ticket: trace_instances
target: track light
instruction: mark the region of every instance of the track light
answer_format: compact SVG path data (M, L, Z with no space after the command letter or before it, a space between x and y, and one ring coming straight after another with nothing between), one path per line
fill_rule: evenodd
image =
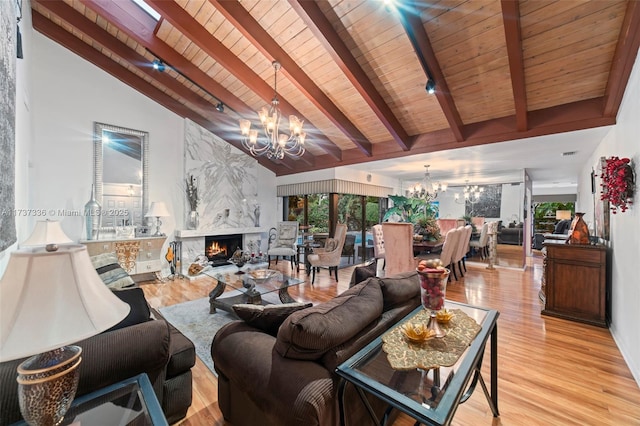
M164 72L165 70L165 65L161 60L155 59L153 62L153 68L158 71L160 72Z
M223 111L224 113L224 104L221 102L219 102L215 107L217 111L222 113Z
M431 78L428 78L428 80L426 84L426 90L428 94L434 94L436 89L436 85L435 81Z

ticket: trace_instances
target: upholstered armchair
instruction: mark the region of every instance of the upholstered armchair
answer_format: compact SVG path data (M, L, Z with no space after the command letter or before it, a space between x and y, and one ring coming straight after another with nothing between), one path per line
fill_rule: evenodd
M276 264L280 256L284 258L288 257L291 263L292 269L297 266L297 244L299 224L297 221L286 221L277 223L277 228L270 229L269 248L267 251L269 266L270 264L272 255L276 257Z
M323 248L314 249L314 253L310 254L308 258L312 271L312 285L314 283L316 272L321 267L328 267L330 275L332 271L335 273L336 282L338 282L338 266L339 266L346 237L347 225L343 224L337 224L335 233L333 238L328 238L325 243L325 247Z

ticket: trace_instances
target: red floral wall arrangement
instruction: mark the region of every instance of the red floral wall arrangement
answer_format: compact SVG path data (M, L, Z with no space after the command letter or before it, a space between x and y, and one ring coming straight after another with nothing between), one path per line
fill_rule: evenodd
M610 157L605 160L605 166L602 172L602 191L601 200L607 200L610 204L612 212L615 214L618 208L623 212L627 210L632 202L633 195L635 187L634 176L634 172L629 158Z

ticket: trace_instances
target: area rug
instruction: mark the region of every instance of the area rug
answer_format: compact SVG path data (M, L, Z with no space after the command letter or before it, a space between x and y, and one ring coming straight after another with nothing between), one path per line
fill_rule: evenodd
M159 310L166 320L170 323L194 343L196 350L196 354L201 361L217 376L211 356L211 345L213 338L218 330L224 325L238 318L233 315L219 309L213 314L209 314L209 297L199 299L161 308ZM270 303L280 303L277 292L262 295L263 301ZM237 295L238 291L224 292L225 297Z
M201 361L216 375L210 351L213 338L217 331L225 324L229 323L237 318L231 314L224 311L220 310L213 314L209 314L209 297L203 298L166 307L160 308L159 310L166 320L174 326L195 344L196 354Z

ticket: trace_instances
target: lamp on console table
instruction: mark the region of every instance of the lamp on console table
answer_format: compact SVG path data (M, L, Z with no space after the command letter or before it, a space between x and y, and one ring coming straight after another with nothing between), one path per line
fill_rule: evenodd
M22 417L31 425L55 425L61 422L75 395L79 378L78 367L81 361L82 348L70 344L101 333L124 319L129 312L129 306L114 295L104 284L91 263L86 246L75 244L66 244L59 247L52 242L51 236L43 238L40 234L29 238L25 243L37 241L37 247L20 249L12 252L5 272L0 282L0 363L31 356L17 367L18 395ZM40 222L33 234L42 226L49 227L52 223Z
M164 202L152 202L150 207L145 217L156 217L156 233L152 236L161 236L165 235L161 233L160 230L162 223L160 219L162 217L169 217L170 215L168 210Z

